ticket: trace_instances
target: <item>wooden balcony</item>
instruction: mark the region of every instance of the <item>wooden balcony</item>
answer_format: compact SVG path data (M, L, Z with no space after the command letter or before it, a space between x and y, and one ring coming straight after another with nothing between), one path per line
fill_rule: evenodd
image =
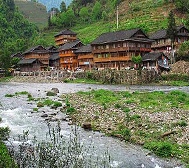
M105 62L118 61L127 61L131 60L131 57L130 56L126 56L124 57L116 57L102 58L94 58L94 62Z
M93 50L93 53L106 53L117 52L121 52L124 51L122 52L127 51L151 51L151 49L150 48L146 48L134 47L119 47L115 48L103 49L99 49Z
M65 39L72 40L76 40L78 38L76 37L71 37L61 36L57 36L59 37L55 37L55 41L57 41Z
M93 58L93 54L89 54L85 55L80 55L78 56L78 60L81 59L89 59Z
M152 51L151 48L140 48L140 52L151 52Z
M59 53L60 57L73 57L77 55L75 53L71 53L63 54L60 53L60 55Z
M85 61L86 62L83 61L81 62L79 62L79 66L87 66L95 64L94 63L93 61L87 61L89 62Z

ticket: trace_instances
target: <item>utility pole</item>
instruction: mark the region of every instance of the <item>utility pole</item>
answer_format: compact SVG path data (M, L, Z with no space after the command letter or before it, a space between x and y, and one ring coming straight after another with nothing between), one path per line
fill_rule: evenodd
M119 27L119 6L117 4L117 30Z

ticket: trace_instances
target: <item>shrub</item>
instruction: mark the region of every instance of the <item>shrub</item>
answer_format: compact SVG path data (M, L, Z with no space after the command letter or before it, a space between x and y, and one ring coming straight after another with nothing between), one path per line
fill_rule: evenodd
M51 106L54 102L52 100L48 99L46 99L43 103L44 105Z
M14 95L10 94L6 94L5 97L14 97Z
M132 116L131 115L131 120L135 120L141 118L141 116L136 114Z
M2 119L0 116L0 121L1 123Z
M28 97L29 99L33 97L32 96L31 94L28 94Z
M72 107L68 108L67 111L69 113L73 113L77 111Z
M144 148L149 149L151 151L152 151L157 155L161 157L169 157L171 156L173 152L172 151L172 144L168 142L147 142L146 144L145 142Z
M53 107L61 107L62 105L63 104L57 101L55 101L53 105Z
M20 92L16 92L15 95L27 95L29 93L27 91L24 91Z
M85 105L81 105L81 108L85 108Z
M3 168L17 168L17 167L14 162L13 160L9 154L9 152L7 148L4 143L0 141L0 167Z
M44 104L42 102L38 102L37 105L37 107L44 107Z
M38 108L33 108L33 111L38 112Z
M7 140L9 136L10 130L8 127L0 127L0 139L5 140Z
M131 136L131 132L128 128L124 128L121 132L121 133L124 137L126 141L129 141Z

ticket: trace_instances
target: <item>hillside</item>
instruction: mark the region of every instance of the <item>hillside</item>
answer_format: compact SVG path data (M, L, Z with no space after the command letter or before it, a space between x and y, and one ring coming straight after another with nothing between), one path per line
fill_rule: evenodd
M167 18L170 10L174 10L176 22L177 26L178 25L184 24L185 20L185 15L180 14L176 10L175 4L173 3L169 3L165 4L164 1L160 1L162 2L155 5L154 5L152 0L144 1L140 1L138 4L138 0L133 0L131 5L129 7L129 0L125 0L120 4L119 9L120 14L119 15L119 29L116 28L116 16L114 15L110 21L105 21L101 20L96 22L91 23L81 23L83 24L78 23L73 27L71 27L72 30L78 33L78 37L85 43L89 43L92 41L101 34L104 33L111 31L121 30L126 29L130 29L138 27L142 28L148 35L159 29L167 28L168 24L168 22ZM63 29L65 28L63 27L60 29L56 29L44 32L39 36L50 43L48 44L54 44L54 40L53 35L54 35L62 29Z
M56 8L60 8L60 5L63 0L39 0L37 1L43 4L47 7L47 11L49 11L51 8L55 7ZM72 0L64 0L64 1L66 4L66 6L70 6L68 5L70 4Z
M26 1L18 1L16 0L15 3L18 7L19 9L28 20L36 25L40 28L44 28L47 24L48 20L48 14L45 6L39 3L37 3Z

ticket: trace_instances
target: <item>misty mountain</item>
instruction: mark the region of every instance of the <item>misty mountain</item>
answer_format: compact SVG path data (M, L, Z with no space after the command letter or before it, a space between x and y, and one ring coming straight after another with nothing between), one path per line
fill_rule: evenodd
M45 5L47 9L48 12L51 8L55 7L56 8L60 8L60 5L63 0L39 0L37 1ZM73 0L64 0L66 4L67 7L72 1Z

